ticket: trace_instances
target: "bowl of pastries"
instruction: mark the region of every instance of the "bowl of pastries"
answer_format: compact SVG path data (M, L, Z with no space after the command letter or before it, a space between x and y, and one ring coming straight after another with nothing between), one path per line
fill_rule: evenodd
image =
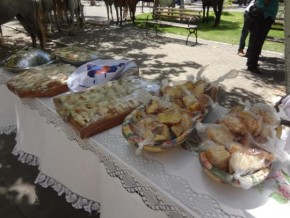
M79 66L85 63L93 60L102 58L102 56L96 52L82 47L73 46L69 46L67 47L59 48L54 51L54 56L55 54L56 58L66 63L71 64L77 66Z
M253 105L237 106L229 110L228 113L219 118L215 123L199 124L196 127L199 135L203 142L200 146L202 148L199 157L200 163L207 175L219 182L230 184L235 187L239 187L244 189L248 189L263 182L270 173L272 163L276 160L275 152L278 140L277 129L279 129L279 119L275 110L265 104L260 103Z
M161 88L159 95L151 98L147 104L144 104L135 110L126 117L122 125L122 133L129 143L139 148L139 151L159 152L164 151L171 147L179 145L183 143L194 128L195 124L202 119L207 113L213 101L211 97L208 93L216 93L207 81L203 80L194 81L190 81L174 86L166 85Z

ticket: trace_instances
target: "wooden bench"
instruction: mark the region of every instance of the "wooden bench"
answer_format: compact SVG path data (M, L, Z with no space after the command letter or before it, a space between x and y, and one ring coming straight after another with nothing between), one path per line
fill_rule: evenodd
M148 32L151 27L154 27L156 35L157 35L159 25L160 26L170 26L175 27L184 28L188 30L188 34L186 40L186 45L187 45L190 34L194 34L196 39L196 44L197 42L197 35L198 23L200 19L201 15L201 11L191 10L192 9L177 8L159 7L155 7L152 13L148 15L146 24L147 26L147 30L146 35L148 35ZM152 16L153 19L148 19Z

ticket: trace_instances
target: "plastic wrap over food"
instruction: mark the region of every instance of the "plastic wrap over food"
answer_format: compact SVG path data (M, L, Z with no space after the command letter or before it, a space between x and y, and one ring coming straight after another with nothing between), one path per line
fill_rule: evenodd
M253 178L257 177L257 181L261 182L269 172L272 163L277 160L283 162L289 160L289 155L284 151L284 147L276 132L279 127L279 116L277 112L269 106L261 103L252 104L248 101L242 106L236 106L221 114L215 112L215 105L209 116L214 123L197 123L196 127L197 133L202 141L198 151L201 151L201 158L204 162L205 157L209 163L228 176L227 178L233 177L234 180L226 181L229 183L239 181L239 186L245 189L249 188L256 184ZM214 114L211 118L211 113ZM208 166L205 163L204 167ZM215 172L215 169L210 172Z
M69 77L67 82L69 89L73 92L78 92L88 88L94 86L113 80L120 78L124 74L131 68L131 75L133 67L138 73L138 67L133 61L127 60L102 59L98 59L93 61L86 63L77 68Z
M63 119L68 120L73 120L81 128L85 127L100 120L109 119L117 114L125 114L131 111L137 107L142 103L138 98L139 92L141 90L150 93L158 92L159 88L158 83L138 77L130 76L132 77L125 77L121 79L105 83L98 86L92 87L81 92L68 94L55 97L54 102L56 109Z

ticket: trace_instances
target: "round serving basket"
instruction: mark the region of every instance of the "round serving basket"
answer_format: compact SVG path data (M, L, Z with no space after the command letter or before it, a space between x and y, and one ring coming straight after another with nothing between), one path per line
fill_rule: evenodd
M142 137L137 134L137 131L135 131L133 125L137 122L137 118L138 114L144 110L145 107L144 104L129 114L125 119L122 125L122 133L123 135L129 143L137 147L139 147L140 143L144 141ZM189 129L183 133L183 134L176 138L171 139L159 144L145 144L142 149L145 151L152 152L162 152L172 147L180 145L185 141L194 128L194 125Z
M244 188L246 188L241 185L240 180L236 179L233 175L222 170L212 165L207 158L205 154L205 152L201 152L200 154L199 152L199 160L201 165L203 169L209 177L218 182L223 183L229 184L235 187ZM255 173L243 176L241 178L249 184L251 184L250 187L246 187L248 188L253 187L263 182L268 176L270 172L270 167L266 168L263 168L255 172Z

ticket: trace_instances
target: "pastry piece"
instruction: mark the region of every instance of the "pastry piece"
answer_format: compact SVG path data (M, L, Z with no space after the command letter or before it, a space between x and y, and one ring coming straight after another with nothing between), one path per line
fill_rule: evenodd
M263 122L269 124L273 126L277 126L279 124L279 120L276 115L276 111L275 113L274 109L267 105L265 104L259 103L257 104L251 108L251 111L258 115L261 115L263 118Z
M226 116L218 120L218 123L221 124L225 125L230 131L237 134L244 135L247 133L247 129L245 123L243 123L241 119L236 116L230 115L226 115Z
M210 162L211 163L216 167L222 170L227 171L228 169L228 163L231 156L231 155L223 146L217 145L211 147L205 151L205 154L207 158Z
M147 126L147 128L143 136L144 140L148 140L153 142L153 144L157 143L157 144L170 139L170 133L168 128L166 125L159 123L155 121L151 123L151 126Z
M185 132L181 124L177 125L175 125L170 128L173 133L175 137L179 137L180 136Z
M209 125L206 130L207 137L213 141L221 145L225 145L226 146L233 142L233 141L235 137L229 130L228 128L222 125L216 124L212 124L214 125Z
M192 90L192 94L196 95L194 96L199 96L199 95L204 93L207 86L208 85L206 81L202 80L199 80L195 82L194 85L194 89Z
M157 117L157 121L163 124L169 125L170 126L175 125L179 123L180 123L181 119L181 113L179 111L172 109L168 109L163 112L158 114Z
M173 98L181 98L182 94L181 90L177 88L169 86L166 86L163 91L164 96L165 95L168 95Z
M148 104L145 111L147 112L145 113L151 114L155 114L161 111L162 108L161 107L159 102L155 99L151 99Z
M234 143L229 144L228 149L230 153L235 153L233 152L242 151L244 149L243 145L237 142L232 142Z
M263 119L262 117L251 112L245 111L239 111L237 114L237 115L245 124L249 133L250 133L254 136L258 136L261 132L263 127Z

